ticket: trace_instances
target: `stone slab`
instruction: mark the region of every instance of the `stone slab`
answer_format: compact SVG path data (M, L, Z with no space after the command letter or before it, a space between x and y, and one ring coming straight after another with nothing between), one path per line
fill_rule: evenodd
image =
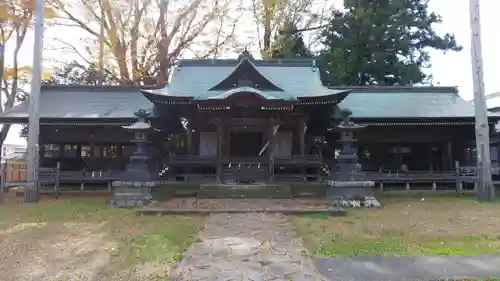
M304 255L305 249L300 238L283 215L276 214L246 213L244 214L214 214L207 218L204 231L200 232L198 241L192 245L172 275L172 280L179 281L271 281L321 281L325 280L318 272L312 261L308 256Z
M113 181L112 184L113 187L152 187L166 184L171 182L167 181L158 181L154 180L156 181Z
M500 255L480 255L476 256L466 256L400 257L355 257L346 259L330 258L320 258L314 259L320 273L331 281L344 281L348 280L357 281L385 281L389 280L408 281L420 281L451 280L465 278L478 278L483 279L500 277Z
M356 198L360 200L366 197L374 197L374 193L372 189L371 188L361 187L328 187L327 191L327 195L329 198L338 197L342 197L346 199Z
M246 213L250 212L255 213L279 213L291 215L296 214L328 213L331 216L346 216L346 210L342 208L314 209L315 210L301 209L285 209L281 208L273 209L253 209L249 210L241 209L231 209L227 208L219 209L191 209L175 208L171 209L161 208L152 208L147 206L137 210L137 214L151 215L164 214L162 215L197 214L205 214L228 213Z
M152 199L151 188L162 184L162 181L143 181L145 182L137 181L116 181L112 183L114 188L113 194L113 198L109 202L110 207L124 208L128 208L141 207L148 205Z
M349 181L341 181L331 180L329 181L328 182L328 186L334 188L349 188L347 187L354 188L369 188L374 187L375 183L374 181L355 181L357 180Z

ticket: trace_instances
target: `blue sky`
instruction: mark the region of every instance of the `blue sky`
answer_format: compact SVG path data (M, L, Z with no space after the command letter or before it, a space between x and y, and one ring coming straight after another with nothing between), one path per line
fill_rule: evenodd
M431 0L429 5L432 11L436 12L442 16L444 23L435 27L439 33L452 32L456 35L458 42L464 47L463 51L458 53L452 52L444 54L440 52L432 52L432 68L428 70L434 77L434 83L444 86L458 86L460 95L465 99L469 100L473 98L472 85L470 47L469 6L469 0ZM495 1L491 0L487 1L482 0L481 3L481 18L485 88L487 94L500 91L500 87L498 73L500 73L500 41L495 37L500 36L500 19L497 12L500 7L500 1ZM27 65L31 65L32 61L32 53L33 39L32 34L28 34L21 52L21 63ZM49 29L46 33L48 39L56 36L67 41L76 43L82 37L74 32L64 32L60 30ZM25 141L18 137L20 127L16 126L11 131L5 143L22 143ZM46 51L44 55L49 56Z

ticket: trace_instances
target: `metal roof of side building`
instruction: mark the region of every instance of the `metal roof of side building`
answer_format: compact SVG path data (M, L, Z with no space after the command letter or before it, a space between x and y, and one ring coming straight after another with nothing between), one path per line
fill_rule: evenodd
M92 86L70 85L43 85L40 96L40 116L41 120L45 119L74 120L81 119L85 120L98 119L125 119L136 120L134 113L140 108L150 110L154 105L140 93L139 87L123 86ZM0 120L25 121L28 117L29 102L25 101L0 115Z
M353 112L352 118L382 119L389 118L474 118L474 110L473 105L458 96L456 88L446 87L332 87L339 90L348 88L352 91L338 106L349 109ZM90 87L80 86L43 86L40 99L40 119L80 120L98 119L102 120L123 119L136 120L135 113L140 107L151 111L153 104L140 93L139 88L135 87L105 86L101 87L95 86ZM26 101L0 115L0 122L26 122L28 117L28 102ZM489 113L493 117L500 117L499 113Z
M487 109L493 112L496 112L500 111L500 92L496 92L485 96Z
M458 94L457 87L411 87L369 86L371 87L331 87L335 89L340 89L347 88L351 89L351 94L343 101L339 105L339 107L349 109L353 112L353 118L365 118L369 119L378 118L382 119L401 118L406 118L410 119L417 118L470 118L474 117L474 106L462 98ZM500 117L500 114L490 113L492 117Z

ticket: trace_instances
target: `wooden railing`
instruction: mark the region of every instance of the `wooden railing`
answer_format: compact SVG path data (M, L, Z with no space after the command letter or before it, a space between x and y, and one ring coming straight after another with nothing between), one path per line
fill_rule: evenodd
M170 165L214 165L217 161L217 157L205 157L197 155L171 155L167 160ZM274 157L274 161L275 165L321 165L321 160L320 156L316 155L294 155L289 157L280 157L278 156ZM248 164L252 165L260 163L265 164L269 163L269 158L266 156L244 157L228 157L226 156L221 159L221 163L227 164L231 163L236 164Z
M282 157L276 156L274 162L277 165L308 165L315 165L320 166L322 161L321 162L321 157L318 155L294 155L290 157Z
M38 183L42 191L47 189L52 190L59 192L60 184L60 168L52 168L40 167L38 171ZM3 193L6 187L16 185L26 185L26 176L21 179L13 179L8 177L7 174L18 173L23 173L25 176L27 173L27 168L21 168L7 167L3 162L0 169L0 192Z
M193 165L208 164L212 164L216 163L216 157L206 157L198 155L170 155L167 160L170 165Z
M384 184L403 184L407 191L413 190L416 191L426 190L428 189L422 188L424 184L431 184L432 188L431 191L437 191L437 184L444 184L455 183L455 188L457 193L462 194L464 191L464 184L472 184L474 187L471 192L476 192L478 183L477 172L477 167L471 166L461 166L457 162L454 170L440 171L419 171L397 172L369 171L361 172L357 173L353 171L352 175L355 180L363 180L374 181L379 187L380 191L384 191ZM500 168L496 167L492 169L492 173L497 175L500 171ZM412 189L410 185L417 185L418 189ZM494 185L500 184L500 182L494 181Z
M101 171L97 170L93 171L65 171L60 169L59 165L55 168L39 167L39 178L38 180L42 190L53 190L58 192L59 186L62 184L80 184L80 191L85 191L85 184L107 184L107 190L112 191L112 182L118 179L118 172L112 171ZM1 181L0 186L0 190L4 190L4 188L8 186L21 185L26 185L26 179L25 177L19 180L13 180L7 176L7 174L18 173L27 174L27 168L14 168L1 165L0 170L1 175L0 176Z
M269 162L269 158L264 156L259 157L255 156L257 157L225 157L221 160L224 164L228 164L230 163L233 165L257 165L268 164Z

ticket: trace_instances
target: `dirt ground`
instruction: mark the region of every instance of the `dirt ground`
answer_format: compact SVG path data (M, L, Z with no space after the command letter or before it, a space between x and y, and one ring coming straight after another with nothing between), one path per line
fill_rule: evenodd
M165 280L172 271L183 252L195 238L197 231L202 224L202 218L174 217L139 217L129 210L108 209L105 205L105 200L93 199L84 201L78 200L45 201L34 205L6 204L0 205L0 266L1 280L18 281L31 280L35 281L78 280Z
M105 224L73 223L58 224L54 223L21 223L8 228L0 232L1 241L0 245L2 260L0 264L0 272L10 280L62 280L94 280L110 263L110 253L118 244L106 238L108 236L104 229Z

